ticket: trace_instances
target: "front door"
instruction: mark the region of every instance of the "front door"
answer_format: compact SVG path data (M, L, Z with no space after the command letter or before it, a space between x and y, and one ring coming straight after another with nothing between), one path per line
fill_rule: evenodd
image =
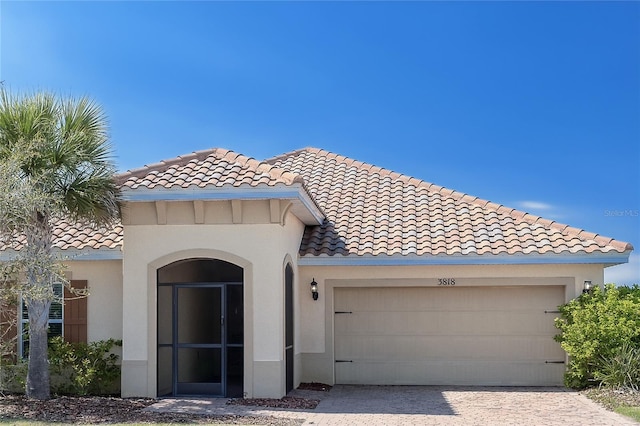
M242 397L243 364L243 288L241 283L189 283L187 284L159 284L158 292L158 396L173 396L196 395Z
M224 395L225 383L225 378L223 374L225 360L224 354L225 344L223 299L225 286L204 284L199 286L189 285L175 285L174 294L176 299L174 316L175 338L173 344L175 353L174 362L175 394L180 395Z

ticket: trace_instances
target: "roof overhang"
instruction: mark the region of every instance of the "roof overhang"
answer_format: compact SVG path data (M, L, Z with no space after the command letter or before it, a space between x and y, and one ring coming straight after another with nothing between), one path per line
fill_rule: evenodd
M602 264L608 266L626 263L628 262L631 251L621 253L617 252L599 253L536 254L492 255L443 255L429 256L407 255L377 255L350 256L338 255L331 256L327 255L307 255L299 258L298 265L303 266L395 266L428 265L520 265L543 264Z
M306 225L322 225L325 216L301 183L292 185L223 187L205 188L183 188L169 189L165 188L151 189L137 189L121 188L122 201L129 202L181 201L251 200L266 200L275 199L291 201L292 205L290 211Z
M556 254L478 255L447 255L429 256L403 255L390 256L382 255L378 256L366 255L362 256L324 255L316 256L308 255L299 258L298 265L303 266L402 266L435 265L519 265L542 264L601 264L610 266L627 263L631 252L619 253L603 253L589 254L581 253L560 255ZM64 261L122 260L123 254L120 248L110 249L93 249L89 248L60 250L54 248L54 253ZM7 261L15 259L17 252L13 250L0 251L0 261Z
M84 261L107 260L122 260L123 256L120 248L109 249L105 248L97 249L88 248L78 249L73 248L64 250L54 248L53 251L56 256L62 261ZM10 261L15 259L18 253L14 250L5 250L0 252L0 261Z

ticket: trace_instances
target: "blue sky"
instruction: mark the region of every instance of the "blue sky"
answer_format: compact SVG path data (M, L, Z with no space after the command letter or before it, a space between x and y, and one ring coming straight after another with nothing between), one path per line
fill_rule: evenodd
M175 2L0 2L0 78L13 91L49 90L62 95L88 95L104 106L108 115L119 168L123 171L192 151L220 146L260 159L307 146L319 147L580 228L630 242L640 250L640 2ZM606 269L605 282L640 283L640 255L633 253L629 264Z

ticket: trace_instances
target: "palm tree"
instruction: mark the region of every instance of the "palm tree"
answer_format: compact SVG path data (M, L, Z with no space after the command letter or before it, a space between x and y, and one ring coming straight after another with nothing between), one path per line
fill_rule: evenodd
M27 308L29 321L29 347L26 391L28 398L49 399L50 393L47 347L47 330L50 306L55 297L53 293L53 282L64 280L59 261L52 249L52 228L54 223L62 218L88 224L105 225L120 217L119 191L114 178L115 168L108 139L106 118L101 108L89 99L61 99L47 92L13 97L3 86L0 90L0 185L0 231L14 241L19 238L24 243L17 260L24 283L20 289Z

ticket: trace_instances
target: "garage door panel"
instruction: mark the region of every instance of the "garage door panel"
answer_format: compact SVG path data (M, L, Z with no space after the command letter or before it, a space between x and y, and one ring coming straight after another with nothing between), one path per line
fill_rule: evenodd
M349 314L336 315L336 326L346 334L370 334L374 335L387 334L432 335L499 334L503 335L518 334L541 334L546 335L556 331L554 324L555 316L550 314L542 315L544 310L523 312L505 311L495 311L491 312L481 311L444 311L418 312L414 311L396 312L383 311L375 312L356 312Z
M452 309L467 310L499 310L507 308L514 311L531 309L554 310L564 301L564 289L560 286L540 286L534 287L430 287L366 288L366 294L362 294L363 288L341 288L341 300L335 300L335 311L346 311L350 310L363 311L414 311L437 310L447 311ZM518 297L514 297L514 291L518 293Z
M465 360L470 361L484 359L508 361L509 360L534 360L555 361L564 359L564 353L557 343L547 337L541 336L511 336L507 338L491 336L480 338L473 336L460 336L456 337L440 336L429 336L418 338L411 336L354 336L346 337L342 336L336 342L335 359L348 360L356 362L376 360L381 361L387 360L404 361L431 359Z
M336 288L334 302L337 313L334 318L335 360L349 362L336 362L336 383L405 384L551 385L561 385L564 369L565 353L553 339L557 331L553 324L556 314L544 312L556 310L564 299L564 286L517 287L461 287L447 288L421 287L399 288Z
M562 377L564 370L564 364L542 364L535 362L476 361L473 365L459 361L436 360L427 362L388 363L384 362L336 363L336 376L341 378L341 384L406 385L469 385L502 386L558 386L558 377Z

